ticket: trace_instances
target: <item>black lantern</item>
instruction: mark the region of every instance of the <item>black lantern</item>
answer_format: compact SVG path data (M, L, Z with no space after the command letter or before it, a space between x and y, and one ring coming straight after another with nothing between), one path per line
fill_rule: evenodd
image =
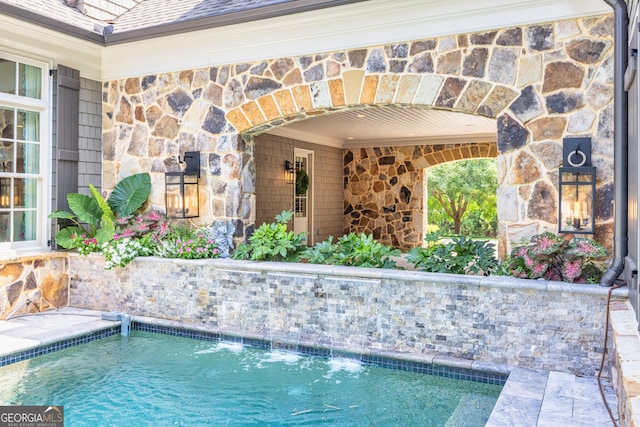
M178 172L165 172L165 200L167 217L172 218L193 218L199 216L199 196L198 181L200 177L200 152L185 152L183 160L180 164L182 171Z
M285 162L285 183L289 184L293 184L295 181L296 170L291 161L287 160Z
M563 166L559 168L559 233L586 234L595 234L595 228L596 167L591 166L591 138L565 138L563 142Z

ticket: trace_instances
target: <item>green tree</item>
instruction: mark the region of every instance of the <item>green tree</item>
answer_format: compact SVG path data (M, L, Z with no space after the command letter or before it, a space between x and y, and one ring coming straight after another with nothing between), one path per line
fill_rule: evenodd
M496 209L497 173L496 161L491 159L478 159L453 162L430 168L427 175L428 193L428 219L430 223L436 223L443 229L447 229L447 223L452 224L453 234L460 234L464 224L466 233L476 235L494 235L497 220ZM465 221L465 214L470 218Z

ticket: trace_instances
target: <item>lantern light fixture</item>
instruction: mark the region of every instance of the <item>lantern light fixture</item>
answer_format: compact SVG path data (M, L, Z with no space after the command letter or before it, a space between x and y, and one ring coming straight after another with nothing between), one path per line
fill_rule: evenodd
M559 168L559 233L586 234L595 234L595 229L596 168L591 165L591 138L564 138L563 143L563 166Z
M199 216L199 192L198 183L200 176L200 151L193 152L185 152L183 159L180 163L181 171L165 173L165 200L167 217L177 219L194 218Z
M288 184L292 184L295 182L296 174L296 170L292 162L286 159L285 164L284 172L285 174L285 183Z

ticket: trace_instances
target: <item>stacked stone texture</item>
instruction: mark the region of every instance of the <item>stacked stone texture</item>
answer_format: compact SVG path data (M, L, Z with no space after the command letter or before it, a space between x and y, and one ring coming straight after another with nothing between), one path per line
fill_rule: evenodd
M610 248L612 239L613 137L613 21L611 15L581 19L341 51L137 77L105 83L103 132L104 188L109 191L118 179L136 172L150 171L153 178L152 206L163 208L163 173L177 168L177 156L186 150L202 150L201 222L209 223L215 218L236 219L248 228L255 217L255 168L251 136L288 123L339 110L362 108L399 107L436 108L495 118L497 122L499 246L503 255L512 242L542 231L557 231L558 191L558 168L562 162L562 139L571 136L587 136L593 139L593 164L598 169L597 188L596 238ZM345 190L348 194L363 185L347 169ZM397 240L412 243L417 238L415 229ZM411 209L415 222L420 217L416 203L410 200ZM379 147L383 150L400 151L389 147ZM281 164L259 166L280 168ZM368 191L375 193L372 182Z
M606 310L607 290L597 286L497 277L485 277L314 265L310 264L289 264L284 272L282 263L252 263L229 260L169 260L149 257L139 258L123 269L103 271L104 260L98 253L85 257L71 254L70 305L74 307L127 313L183 322L225 334L287 343L308 345L356 353L389 352L398 357L456 357L471 361L566 372L594 376L599 368L605 331L602 326ZM622 301L627 297L625 291L619 290L613 294L613 300Z

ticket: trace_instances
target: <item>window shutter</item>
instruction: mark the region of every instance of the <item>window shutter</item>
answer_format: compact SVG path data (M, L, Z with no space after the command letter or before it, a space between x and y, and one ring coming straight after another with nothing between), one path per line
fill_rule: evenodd
M80 86L79 71L59 65L57 75L56 131L57 138L56 157L57 161L56 168L56 209L69 210L66 194L78 192L79 134L79 92Z

